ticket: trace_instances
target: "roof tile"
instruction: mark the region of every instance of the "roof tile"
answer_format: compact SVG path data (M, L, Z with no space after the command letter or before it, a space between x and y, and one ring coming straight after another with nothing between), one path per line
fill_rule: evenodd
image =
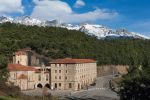
M8 70L11 71L35 71L38 70L30 66L26 66L19 64L8 64Z
M52 65L52 63L55 64L59 64L64 63L62 64L67 63L65 64L70 63L68 64L77 63L95 63L97 61L90 59L74 59L70 58L66 58L64 59L57 59L50 62Z

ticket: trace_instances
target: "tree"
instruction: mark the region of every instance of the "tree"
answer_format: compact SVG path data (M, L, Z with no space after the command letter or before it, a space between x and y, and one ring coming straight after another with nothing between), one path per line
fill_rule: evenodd
M121 100L149 100L150 98L150 67L148 64L147 66L143 66L142 70L141 67L139 70L139 67L132 67L132 71L130 70L128 74L124 76L122 81L120 85L120 90L119 92Z

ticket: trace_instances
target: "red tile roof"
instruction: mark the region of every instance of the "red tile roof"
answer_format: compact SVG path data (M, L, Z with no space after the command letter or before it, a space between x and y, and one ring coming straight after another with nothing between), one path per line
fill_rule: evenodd
M27 79L28 78L27 75L22 74L17 78L20 79Z
M30 66L26 66L19 64L8 64L8 70L11 71L35 71L38 70Z
M68 64L81 63L95 63L97 61L90 59L74 59L70 58L66 58L64 59L57 59L50 62L52 65L52 63L55 64Z

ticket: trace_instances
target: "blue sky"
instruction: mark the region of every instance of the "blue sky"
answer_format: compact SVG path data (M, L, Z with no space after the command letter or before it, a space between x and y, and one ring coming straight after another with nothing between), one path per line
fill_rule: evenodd
M150 0L5 0L1 0L0 3L0 15L15 17L22 16L29 16L40 19L41 20L51 20L55 19L59 20L63 22L72 23L82 23L86 22L94 24L101 24L108 27L116 29L117 28L125 28L129 30L130 31L138 32L145 35L150 36Z

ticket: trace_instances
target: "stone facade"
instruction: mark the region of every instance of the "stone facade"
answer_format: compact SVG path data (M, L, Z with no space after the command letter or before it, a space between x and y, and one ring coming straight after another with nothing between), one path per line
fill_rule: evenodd
M58 59L60 60L55 60L51 62L50 61L51 69L51 87L58 90L80 90L80 89L85 87L93 83L95 80L97 76L97 70L96 61L88 59Z
M37 85L41 85L43 88L46 84L47 86L48 84L50 88L50 84L49 84L50 80L49 71L39 71L38 69L30 67L31 66L26 66L18 64L8 64L9 76L9 77L8 81L16 86L19 86L21 90L25 90L34 89L40 86Z
M23 49L14 53L13 59L12 63L8 64L9 76L10 76L8 80L11 83L15 85L20 87L21 91L22 90L34 89L38 87L42 87L46 86L50 87L50 68L45 66L45 61L48 59L44 57L35 53L35 52L30 49Z
M49 63L46 67L45 65L46 65L45 61L48 60L44 58L44 57L37 54L29 49L22 49L24 50L20 50L15 53L14 54L12 63L8 64L8 68L10 77L9 77L8 81L21 88L21 90L25 90L34 89L38 87L42 88L43 87L45 86L51 88L51 89L64 90L79 90L93 83L95 80L97 76L97 68L96 61L89 59L73 59L69 58L63 59L57 59L50 62Z

